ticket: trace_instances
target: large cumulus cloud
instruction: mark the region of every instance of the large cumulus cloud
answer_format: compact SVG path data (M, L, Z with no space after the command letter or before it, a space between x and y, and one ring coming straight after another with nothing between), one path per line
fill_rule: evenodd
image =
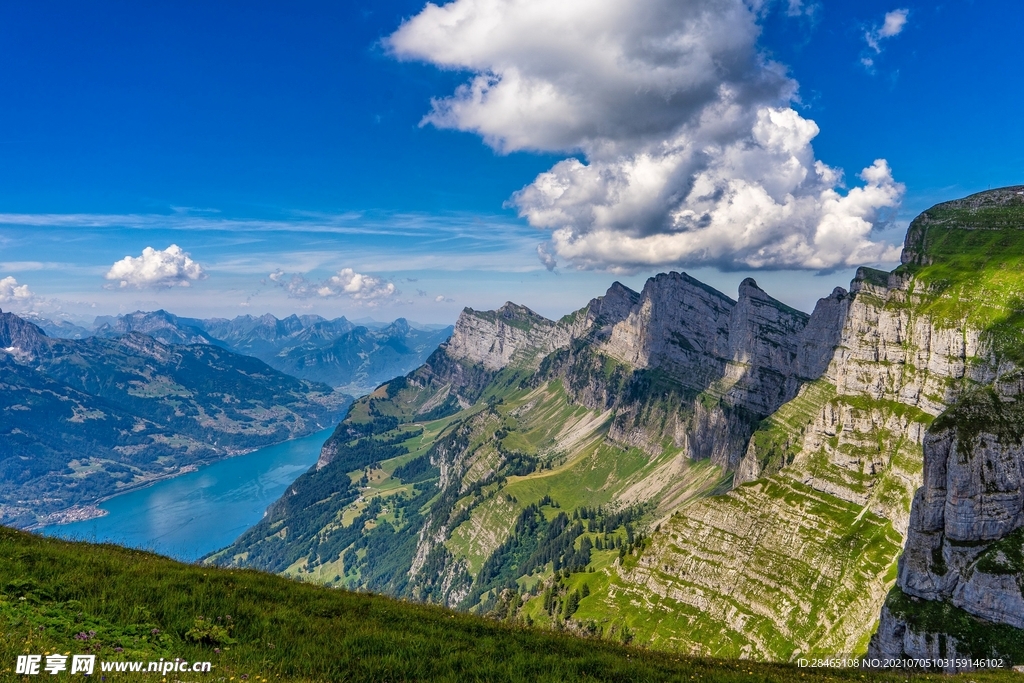
M7 305L13 304L17 307L22 307L31 304L36 300L28 285L19 285L17 279L11 276L0 279L0 303Z
M551 231L550 244L537 252L549 268L557 257L583 267L610 268L711 264L726 268L831 268L894 258L895 248L872 240L872 232L898 203L903 191L882 159L860 172L860 185L846 191L842 172L816 159L811 143L819 128L792 108L796 87L782 66L765 58L757 49L762 3L731 0L456 0L442 6L429 4L387 39L395 56L473 72L471 79L451 96L436 100L423 122L440 127L475 132L499 152L525 150L574 153L512 196L511 203L534 226Z
M189 254L173 243L163 251L146 246L139 257L126 256L113 264L104 277L108 280L118 282L121 288L150 289L161 289L175 287L189 287L193 281L205 279L207 275L201 265L192 259Z

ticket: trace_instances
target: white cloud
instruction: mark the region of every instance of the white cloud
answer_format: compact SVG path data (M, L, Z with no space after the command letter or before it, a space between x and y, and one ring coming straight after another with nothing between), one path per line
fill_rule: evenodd
M371 305L391 299L400 293L393 283L374 276L357 273L351 268L343 268L334 275L320 282L311 282L301 274L288 274L280 270L274 272L269 275L270 280L286 290L289 296L296 298L330 298L345 297Z
M869 47L873 49L876 54L882 51L880 43L881 40L899 35L906 25L909 15L909 9L897 9L886 13L882 25L874 28L865 33L865 40Z
M0 303L9 305L13 304L20 309L33 303L35 298L28 285L19 285L16 279L12 275L4 278L0 279Z
M513 196L510 202L532 226L552 231L550 243L537 250L539 260L551 269L559 258L585 268L631 269L652 266L713 264L725 268L829 268L893 258L895 248L871 240L872 231L899 202L902 191L882 159L861 174L864 185L842 194L842 172L816 160L811 143L819 128L790 107L797 88L781 66L764 58L757 48L759 3L719 0L680 3L675 0L458 0L440 6L429 4L387 40L395 56L473 72L473 77L450 97L435 100L423 123L477 133L496 150L578 151L582 156L561 161ZM789 3L794 12L804 3Z
M147 246L139 257L127 256L113 264L105 276L107 280L118 281L121 288L154 288L189 287L193 281L207 278L207 276L200 264L194 261L189 254L173 243L165 250L157 250Z
M878 32L879 37L884 38L892 37L898 35L903 29L907 21L909 13L909 9L897 9L886 14L883 25Z
M398 292L394 284L373 276L356 273L352 268L344 268L324 282L317 290L318 296L347 296L355 300L373 300L390 298Z

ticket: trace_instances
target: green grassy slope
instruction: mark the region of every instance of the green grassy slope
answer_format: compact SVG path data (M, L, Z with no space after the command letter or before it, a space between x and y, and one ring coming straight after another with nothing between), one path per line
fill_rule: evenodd
M1024 195L1016 187L982 193L936 206L925 212L912 223L908 232L905 262L896 272L911 276L919 285L916 289L921 311L951 327L965 324L984 331L984 336L998 355L1019 366L1024 364L1024 337L1019 333L1024 326L1024 279L1020 276L1024 261Z
M0 681L35 680L13 674L15 657L23 653L96 653L98 661L172 659L214 662L213 673L192 676L209 680L314 682L321 681L710 681L728 683L744 681L907 681L907 674L799 669L792 666L691 658L503 624L478 617L382 597L314 586L263 573L186 565L144 552L42 538L0 527ZM969 675L976 682L1015 680L1016 673L996 672ZM159 680L148 674L107 674L105 681ZM949 676L920 675L912 681L950 681Z

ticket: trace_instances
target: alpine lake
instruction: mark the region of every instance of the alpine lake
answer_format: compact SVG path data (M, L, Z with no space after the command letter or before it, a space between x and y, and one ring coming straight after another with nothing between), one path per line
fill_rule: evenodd
M247 529L261 519L267 507L279 498L294 480L317 461L322 446L332 432L331 428L297 439L262 448L246 454L225 459L191 472L113 497L98 506L106 515L83 521L40 528L38 534L94 542L107 542L151 551L183 561L192 562L231 543Z

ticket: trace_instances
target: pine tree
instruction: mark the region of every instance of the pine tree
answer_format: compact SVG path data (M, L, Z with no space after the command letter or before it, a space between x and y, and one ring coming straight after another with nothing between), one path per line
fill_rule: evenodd
M578 589L569 595L565 604L564 615L565 618L569 618L578 610L580 598L580 594Z

